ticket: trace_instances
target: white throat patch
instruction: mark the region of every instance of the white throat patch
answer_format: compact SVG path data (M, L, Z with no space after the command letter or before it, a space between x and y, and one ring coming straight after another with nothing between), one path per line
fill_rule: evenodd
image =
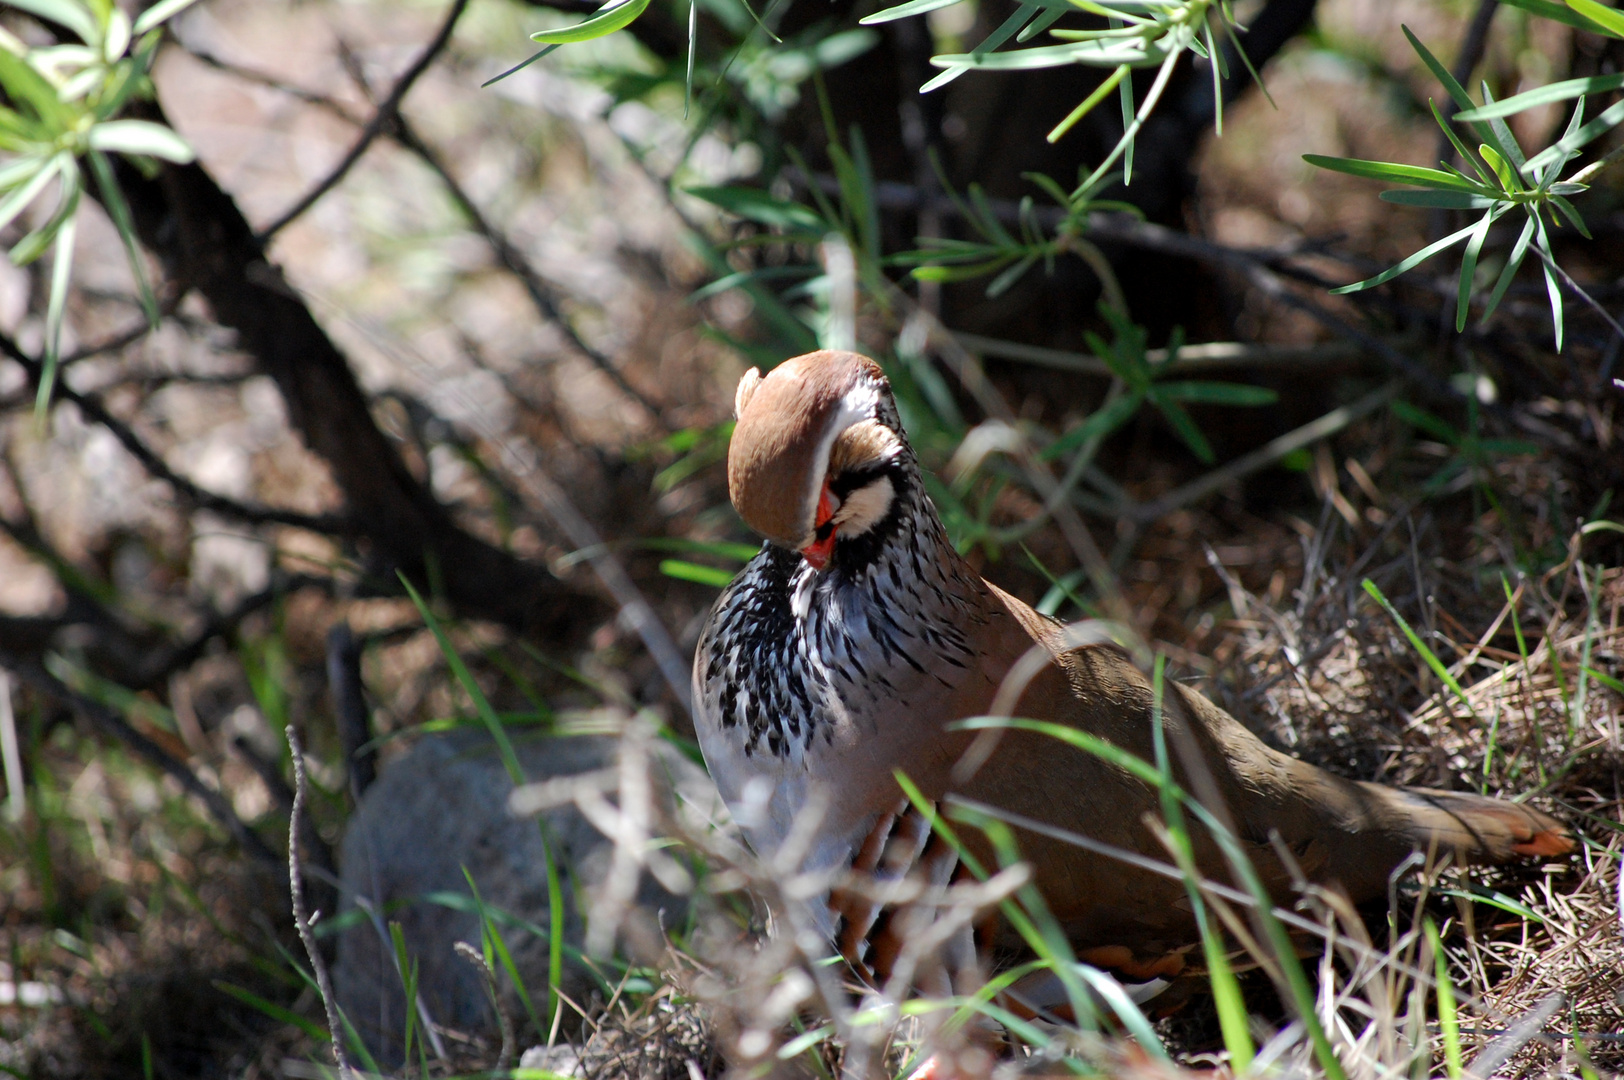
M869 483L849 493L832 517L838 536L853 537L863 534L880 522L889 511L895 498L895 488L889 476L882 475Z

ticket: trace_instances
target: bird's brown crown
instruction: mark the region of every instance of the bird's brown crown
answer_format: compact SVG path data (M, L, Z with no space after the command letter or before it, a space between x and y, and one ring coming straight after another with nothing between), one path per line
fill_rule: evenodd
M764 376L752 368L740 381L735 402L737 421L728 454L729 495L744 522L771 540L793 548L801 548L813 535L818 501L839 436L851 429L851 442L873 443L878 437L870 430L879 396L889 392L885 377L875 362L857 353L825 350L787 360ZM842 457L862 450L842 446Z

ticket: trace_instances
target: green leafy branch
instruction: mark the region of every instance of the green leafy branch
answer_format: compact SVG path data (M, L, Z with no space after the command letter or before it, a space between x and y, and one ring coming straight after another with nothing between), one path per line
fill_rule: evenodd
M1033 70L1075 64L1111 69L1103 82L1049 132L1048 141L1055 142L1116 90L1121 106L1124 131L1114 148L1078 186L1077 195L1092 190L1121 159L1123 184L1131 183L1134 140L1164 92L1180 57L1190 52L1210 62L1215 89L1229 72L1218 42L1220 36L1234 43L1240 29L1227 0L1023 0L1009 17L969 53L936 55L930 62L944 71L921 87L921 93L937 89L970 70ZM946 8L962 0L909 0L860 20L868 26ZM1104 18L1105 28L1050 30L1063 15L1078 13ZM1143 101L1136 105L1131 72L1155 67L1157 74ZM1046 30L1063 44L999 51L1012 39L1023 44ZM1216 94L1218 131L1222 131L1222 93ZM1256 79L1249 60L1236 43L1236 52Z
M1531 247L1539 253L1552 314L1556 351L1562 350L1564 334L1563 302L1549 234L1565 220L1589 240L1591 234L1570 198L1585 192L1596 172L1619 155L1615 152L1562 180L1562 171L1588 144L1624 122L1624 100L1585 123L1586 96L1624 89L1624 75L1602 75L1549 84L1496 103L1486 83L1482 87L1484 101L1481 106L1407 27L1403 28L1409 42L1460 109L1453 117L1479 140L1474 154L1432 102L1432 114L1460 158L1472 168L1470 175L1446 161L1437 169L1386 162L1304 155L1309 164L1347 174L1411 185L1382 192L1381 199L1395 204L1453 210L1483 211L1475 222L1424 247L1378 275L1331 291L1341 295L1381 285L1455 245L1465 242L1457 289L1456 330L1465 329L1482 251L1493 223L1509 213L1520 212L1526 220L1484 305L1481 322L1492 316ZM1526 158L1504 118L1527 109L1578 99L1562 137L1536 155ZM1591 0L1567 0L1568 8L1541 0L1512 0L1518 7L1599 33L1624 39L1624 16Z
M8 0L14 6L77 37L81 43L34 47L0 28L0 88L9 104L0 106L0 230L7 227L54 186L55 204L45 219L8 250L13 264L27 265L49 249L54 251L45 329L45 360L36 405L42 411L49 401L60 354L60 334L72 269L78 210L86 184L86 164L124 246L148 321L155 326L160 315L139 253L129 207L116 180L108 153L122 153L145 168L153 157L181 164L193 160L193 152L181 137L162 124L117 118L132 98L151 96L149 69L161 36L160 25L190 5L194 0L161 0L132 21L112 0Z
M1121 391L1075 427L1064 433L1044 450L1043 457L1052 460L1101 440L1127 423L1147 404L1155 408L1179 437L1205 465L1217 461L1213 449L1184 406L1188 404L1212 404L1239 407L1254 407L1274 404L1277 393L1264 387L1205 380L1168 380L1164 378L1176 364L1183 331L1176 328L1164 361L1156 362L1148 358L1146 329L1103 302L1099 309L1114 334L1109 344L1093 331L1085 332L1085 339L1093 353L1106 363L1121 384Z
M1018 238L1004 226L978 184L970 184L965 200L942 178L943 187L970 228L982 238L978 240L930 237L920 238L921 249L891 256L889 263L914 267L910 274L919 281L958 282L995 274L985 293L990 299L1008 290L1040 261L1051 274L1056 256L1075 253L1092 269L1100 281L1107 301L1116 310L1125 310L1125 300L1106 256L1085 236L1093 212L1111 211L1141 216L1137 208L1128 203L1092 198L1104 181L1068 194L1050 176L1025 172L1024 177L1041 188L1060 206L1063 216L1050 235L1045 235L1031 196L1021 199L1017 220Z

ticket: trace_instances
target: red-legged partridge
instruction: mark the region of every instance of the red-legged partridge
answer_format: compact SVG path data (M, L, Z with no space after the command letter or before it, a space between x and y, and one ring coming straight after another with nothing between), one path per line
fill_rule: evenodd
M823 813L800 866L809 870L895 871L896 852L943 882L954 860L934 857L919 816L909 811L893 772L901 769L933 800L953 793L1163 861L1168 855L1145 822L1160 813L1157 792L1124 770L1045 735L1009 730L969 779L954 780L954 770L976 733L949 729L953 721L987 713L1012 666L1037 644L1050 655L1008 714L1073 725L1148 760L1153 757L1152 687L1138 668L1114 646L1068 647L1060 625L982 579L952 547L925 489L884 375L873 361L853 353L824 351L787 361L763 377L754 369L740 382L728 469L730 497L742 518L768 542L715 604L697 649L694 677L698 737L712 776L759 854L776 853L804 809L816 801ZM1350 781L1275 751L1197 692L1177 686L1165 714L1171 743L1197 748L1210 784L1182 769L1186 785L1223 807L1266 880L1287 899L1290 877L1278 853L1283 847L1311 881L1340 884L1355 901L1381 896L1395 867L1416 851L1477 863L1562 854L1574 846L1566 826L1536 809L1479 796ZM1195 938L1183 883L1031 831L1017 830L1022 852L1050 909L1084 955L1162 956ZM833 944L872 979L895 949L879 945L874 911L835 902L812 913ZM1207 876L1229 879L1216 844L1198 832L1195 857Z

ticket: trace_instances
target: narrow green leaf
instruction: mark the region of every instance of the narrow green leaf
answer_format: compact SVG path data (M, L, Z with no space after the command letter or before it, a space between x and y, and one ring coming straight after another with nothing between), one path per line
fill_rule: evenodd
M1136 68L1161 64L1169 54L1160 50L1146 50L1136 43L1124 44L1091 41L1074 44L1038 47L986 54L968 53L931 56L931 65L942 68L974 68L992 70L1033 70L1072 64L1107 67L1128 64Z
M1533 922L1542 923L1546 921L1539 913L1524 903L1499 891L1479 885L1473 884L1463 889L1433 887L1434 894L1466 899L1502 910Z
M1333 295L1342 295L1364 290L1384 283L1404 273L1444 250L1465 239L1476 227L1475 223L1423 248L1382 273L1360 282L1330 290Z
M1158 384L1157 391L1163 397L1189 403L1252 407L1271 405L1278 401L1278 392L1268 388L1235 383L1185 380Z
M135 21L133 31L136 36L140 36L170 19L192 5L197 0L160 0L144 11Z
M41 18L58 24L74 32L82 41L92 45L100 44L101 28L90 8L78 0L7 0L9 5Z
M1535 215L1536 231L1535 247L1541 256L1541 267L1547 287L1548 300L1552 311L1555 351L1560 354L1563 348L1564 336L1564 310L1560 287L1552 268L1554 257L1543 220Z
M1029 0L1019 5L1003 23L972 49L973 55L996 51L1013 37L1023 42L1045 29L1066 13L1065 6L1055 7L1040 11L1046 4ZM928 93L956 79L968 69L957 67L943 71L926 82L920 89L921 94Z
M1036 263L1041 256L1035 253L1026 256L1004 270L987 287L985 294L989 299L994 299L1001 295L1021 279Z
M682 189L687 193L740 217L773 227L807 232L819 237L830 228L830 224L816 212L802 204L775 198L763 190L741 186L714 187L699 186Z
M326 1044L329 1040L329 1034L325 1028L305 1017L243 988L222 980L211 980L211 984L217 989L277 1022L297 1029L314 1042Z
M1470 109L1476 106L1461 84L1443 64L1426 48L1407 26L1401 24L1401 29L1412 47L1458 105L1463 109ZM1473 125L1474 129L1481 130L1481 125Z
M621 1L578 24L556 30L539 32L531 35L531 40L539 43L561 45L581 42L606 36L625 27L642 14L651 0L619 0Z
M1421 207L1466 210L1485 209L1496 205L1497 200L1461 191L1449 191L1397 189L1380 192L1380 200L1394 204Z
M1624 119L1624 99L1598 114L1595 118L1528 160L1522 171L1533 174L1554 160L1571 154L1595 139L1616 128Z
M1491 225L1497 216L1491 211L1480 219L1466 246L1458 281L1457 314L1456 327L1457 333L1463 331L1469 314L1469 307L1479 255Z
M8 50L0 48L0 86L13 100L13 104L24 104L32 109L39 118L52 129L44 138L52 139L72 130L76 118L74 109L64 104L59 98L57 90L25 61Z
M1403 400L1395 400L1389 404L1390 411L1402 421L1429 434L1441 442L1451 447L1458 446L1462 438L1461 434L1448 425L1445 421Z
M493 957L507 974L535 1030L545 1030L543 1023L535 1008L527 987L501 931L486 911L483 899L473 878L466 866L461 866L462 871L475 903L482 928L488 964Z
M1454 174L1440 170L1417 166L1357 159L1331 157L1315 154L1304 154L1302 159L1314 166L1351 175L1400 183L1410 183L1431 188L1476 193L1477 189Z
M1402 30L1414 49L1434 75L1445 87L1451 97L1461 109L1468 110L1477 107L1459 82L1407 27L1403 25ZM1482 142L1494 142L1503 157L1521 167L1523 163L1521 151L1501 120L1488 123L1470 122L1471 128Z
M1439 1021L1444 1039L1447 1075L1452 1080L1459 1080L1464 1070L1461 1049L1458 1011L1453 985L1448 971L1447 956L1443 948L1439 933L1431 918L1427 917L1424 921L1426 935L1433 952L1435 964L1436 992Z
M1595 31L1596 25L1565 5L1547 0L1501 0L1502 3L1528 11L1533 14L1580 30Z
M57 230L45 327L46 345L41 377L36 399L36 415L43 417L51 398L60 355L60 336L65 304L71 281L77 220L75 212L80 192L76 187L66 218Z
M148 155L179 164L187 164L195 159L195 152L175 131L162 125L142 120L111 120L92 126L88 136L90 148L102 151Z
M864 17L859 20L859 25L876 25L926 13L948 7L963 1L961 0L908 0L908 2L890 7Z
M1044 450L1041 456L1046 460L1054 460L1095 439L1110 434L1129 420L1139 410L1144 398L1143 394L1131 392L1119 397L1093 413L1081 423L1064 434Z
M1478 149L1480 155L1489 165L1503 188L1509 191L1517 190L1512 180L1510 167L1503 157L1492 147L1486 144L1481 144Z
M1041 13L1016 35L1016 42L1023 43L1031 40L1049 28L1064 15L1068 13L1063 7L1051 7Z
M478 714L487 726L512 783L517 786L525 782L524 772L501 721L459 654L452 645L435 615L402 571L397 576L436 640L443 657L454 676L472 701Z
M1215 464L1216 456L1209 442L1182 405L1162 395L1160 385L1150 389L1149 396L1177 435L1204 464Z
M1455 119L1463 121L1485 120L1513 115L1531 108L1592 94L1596 94L1624 88L1624 73L1567 80L1550 84L1477 108L1457 113Z
M1613 37L1624 39L1624 13L1599 3L1594 0L1566 0L1567 5L1573 10Z
M1535 233L1536 219L1530 215L1513 247L1491 293L1480 321L1486 322L1500 302L1524 259L1529 244Z
M1503 118L1492 117L1486 122L1494 136L1498 150L1516 170L1521 170L1526 163L1526 159L1516 138ZM1481 83L1481 90L1486 106L1494 104L1495 99L1486 80Z
M127 260L136 283L143 310L151 327L157 328L160 317L157 302L147 275L146 267L141 257L130 210L110 164L103 153L92 150L89 156L105 208L113 222L125 249Z
M561 46L554 44L533 53L522 61L504 70L491 78L480 84L480 88L486 88L505 79L551 53Z
M720 588L727 586L735 576L735 572L676 559L666 559L659 562L659 569L662 574L677 579Z
M1487 188L1492 189L1494 180L1492 173L1486 172L1482 163L1470 152L1455 131L1453 125L1444 118L1434 99L1429 98L1429 108L1437 124L1463 162L1469 163ZM1493 195L1492 190L1484 190L1483 195ZM1453 166L1446 162L1445 167L1453 172Z
M1559 194L1552 193L1549 200L1575 228L1579 233L1587 239L1593 239L1591 234L1581 216L1568 199Z
M1086 115L1133 70L1127 65L1120 65L1108 76L1075 108L1048 133L1046 140L1050 143L1055 143Z
M69 158L64 154L56 154L40 165L38 171L26 182L15 188L0 204L0 230L9 225L44 188L54 178L61 172ZM14 262L20 261L13 257Z

